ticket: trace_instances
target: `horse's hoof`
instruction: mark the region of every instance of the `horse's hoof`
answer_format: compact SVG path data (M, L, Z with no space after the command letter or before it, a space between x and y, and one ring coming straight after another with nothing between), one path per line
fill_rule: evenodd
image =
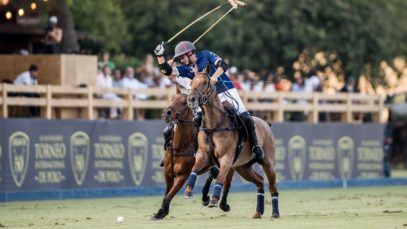
M225 212L229 212L231 209L230 205L226 204L222 204L222 202L219 207L221 208L219 209L221 209Z
M211 199L208 205L209 209L210 208L218 207L218 200L216 199Z
M184 198L187 199L191 199L193 196L193 192L184 192Z
M280 215L279 214L273 213L271 217L272 218L280 218Z
M209 202L210 202L209 199L208 200L204 201L206 200L202 200L202 205L204 206L208 206Z
M203 206L207 206L208 205L210 200L209 196L202 196L202 204Z
M159 220L163 219L167 214L168 216L168 211L162 210L164 209L158 209L160 210L156 213L152 215L150 219L153 220Z
M261 213L257 212L253 215L253 217L251 218L256 219L261 219L262 215Z

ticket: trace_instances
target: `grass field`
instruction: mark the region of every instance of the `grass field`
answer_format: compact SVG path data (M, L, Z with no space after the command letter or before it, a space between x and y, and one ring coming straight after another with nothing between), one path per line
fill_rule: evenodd
M267 208L262 219L250 219L255 210L256 198L255 193L231 193L229 198L232 209L230 213L225 213L218 209L210 209L201 206L198 195L191 200L185 200L179 195L173 201L169 215L162 221L149 221L150 216L160 207L162 197L144 197L50 201L14 202L0 204L0 228L94 228L98 229L105 228L178 228L198 229L203 228L294 228L382 228L407 228L407 186L398 186L396 187L376 187L362 188L280 191L280 219L270 220L271 209L270 196L266 197ZM125 221L121 224L116 223L116 216L123 216Z

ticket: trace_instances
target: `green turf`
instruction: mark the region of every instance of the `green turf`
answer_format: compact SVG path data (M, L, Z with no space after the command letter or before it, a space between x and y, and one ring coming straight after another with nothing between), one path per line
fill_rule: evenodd
M386 187L306 190L280 191L280 204L281 218L270 221L271 210L270 195L266 197L267 208L262 219L250 219L255 210L256 198L255 193L231 193L229 198L232 209L230 213L224 213L219 209L210 209L201 206L198 195L191 200L185 200L179 195L173 201L169 215L162 221L149 221L150 216L160 207L162 197L145 197L51 201L13 202L0 204L0 227L11 228L116 228L178 228L198 229L203 228L296 228L370 228L407 228L407 186L401 186L397 187ZM125 220L121 225L116 223L116 216L123 216Z

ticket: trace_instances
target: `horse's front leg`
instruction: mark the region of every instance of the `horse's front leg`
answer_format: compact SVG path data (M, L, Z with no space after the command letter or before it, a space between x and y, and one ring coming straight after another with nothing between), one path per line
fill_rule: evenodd
M181 188L188 176L187 174L185 174L177 176L173 185L169 191L168 191L163 199L161 207L156 214L154 214L151 218L152 220L156 220L163 219L169 213L169 209L171 201L176 194Z
M169 194L174 188L174 178L171 174L171 166L169 166L168 163L164 170L164 174L166 185L165 197L164 198L162 202L161 208L159 209L157 213L152 216L151 219L154 220L162 219L168 214L169 210L169 206L170 202L173 197L173 195ZM178 176L177 178L177 182L179 180ZM179 185L182 186L183 182ZM186 179L185 177L184 181Z
M234 170L235 169L231 168L227 177L225 181L224 191L223 192L219 207L225 212L229 212L231 208L227 202L228 194L230 189L233 176L234 172Z
M188 199L189 197L190 199L193 195L193 189L195 185L198 174L199 175L208 170L209 166L209 160L206 154L201 152L199 149L196 155L196 161L191 173L190 174L188 179L186 182L186 188L184 192L184 197Z
M219 168L216 166L212 166L209 170L209 174L205 183L202 190L202 204L203 206L207 206L209 204L210 198L208 194L210 189L210 186L214 178L215 179L216 179L219 173Z
M233 152L227 152L220 157L219 156L220 168L220 169L218 177L216 180L212 197L208 207L217 207L224 184L226 183L227 177L232 166L233 162ZM218 155L220 154L215 154Z

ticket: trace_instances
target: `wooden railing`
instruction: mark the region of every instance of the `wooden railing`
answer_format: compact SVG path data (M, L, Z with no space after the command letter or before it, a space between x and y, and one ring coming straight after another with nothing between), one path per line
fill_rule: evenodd
M94 119L98 116L96 111L101 108L114 107L122 108L122 118L128 120L133 120L136 115L138 119L143 119L143 111L149 109L161 109L170 104L171 99L175 94L175 88L161 89L156 88L135 90L115 88L111 89L106 89L93 87L81 88L70 86L53 86L49 85L25 86L2 84L0 88L0 104L1 110L0 117L5 118L12 117L10 110L19 107L28 107L37 106L41 108L41 117L47 119L74 118ZM379 96L354 94L340 94L330 95L319 93L276 93L242 92L241 96L245 104L247 109L269 121L282 122L286 113L291 112L304 112L307 121L315 123L319 121L319 115L323 113L336 116L336 121L349 122L355 122L355 120L360 120L360 116L367 114L371 114L374 122L382 122L383 107L383 99ZM121 97L120 101L106 99L102 99L99 95L105 93L114 93ZM141 100L136 97L141 94L153 99ZM36 97L26 97L27 93L39 95ZM67 112L70 115L62 115Z

